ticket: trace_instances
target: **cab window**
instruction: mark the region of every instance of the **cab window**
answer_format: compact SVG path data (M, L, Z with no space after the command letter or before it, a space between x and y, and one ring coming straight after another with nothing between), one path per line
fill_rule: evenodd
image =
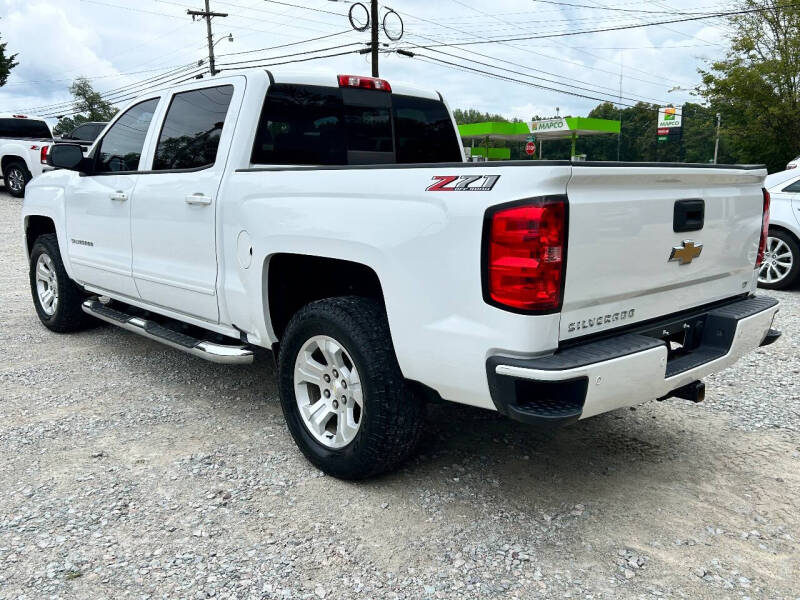
M96 152L95 172L124 172L137 171L147 133L159 100L155 98L140 103L127 110L111 127L99 143Z
M168 110L160 133L153 164L153 170L197 169L215 164L221 135L234 89L231 84L217 87L194 90L175 94Z

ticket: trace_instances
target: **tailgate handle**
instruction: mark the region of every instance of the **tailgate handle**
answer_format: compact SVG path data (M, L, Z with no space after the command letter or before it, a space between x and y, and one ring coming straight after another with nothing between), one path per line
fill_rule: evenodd
M687 199L676 201L674 207L673 232L687 232L701 230L704 225L704 221L705 203L703 199Z

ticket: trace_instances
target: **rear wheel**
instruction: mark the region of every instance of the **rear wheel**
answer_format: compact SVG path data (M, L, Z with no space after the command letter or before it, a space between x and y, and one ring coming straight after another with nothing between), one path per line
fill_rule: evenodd
M24 164L18 161L15 161L8 164L4 170L4 181L6 189L13 196L19 198L24 196L25 188L31 176Z
M774 229L769 231L763 261L759 271L758 282L761 287L769 289L785 289L793 285L796 280L800 271L800 247L797 240L790 234L781 230Z
M86 327L91 320L82 310L81 305L85 298L83 290L68 277L61 258L56 234L45 234L38 237L31 250L29 277L34 306L41 322L49 329L55 332L64 333L80 330Z
M421 434L424 417L423 400L411 390L403 378L395 356L384 311L375 300L358 297L340 297L315 302L298 311L288 325L282 341L279 356L279 381L282 407L291 434L304 455L316 466L330 475L344 479L361 479L394 469L414 451Z

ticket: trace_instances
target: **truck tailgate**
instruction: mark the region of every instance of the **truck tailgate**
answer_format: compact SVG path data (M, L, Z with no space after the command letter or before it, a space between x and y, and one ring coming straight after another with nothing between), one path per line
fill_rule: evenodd
M560 340L584 336L663 316L746 293L754 284L754 268L760 234L763 208L762 182L767 172L762 168L707 168L651 165L599 166L589 164L575 166L567 190L569 201L569 226L566 276L560 330Z

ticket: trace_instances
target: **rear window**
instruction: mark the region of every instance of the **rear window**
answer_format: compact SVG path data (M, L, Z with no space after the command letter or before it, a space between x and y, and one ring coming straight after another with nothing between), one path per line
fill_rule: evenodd
M94 141L106 124L92 123L88 123L80 126L73 130L69 135L69 139L79 140L80 141Z
M0 138L33 139L50 139L52 136L49 128L44 121L24 118L2 118L0 121Z
M284 84L272 84L266 96L256 136L251 161L255 164L324 165L387 164L394 163L461 162L460 144L446 108L443 102L368 90Z
M460 142L457 136L450 116L443 102L408 96L396 95L393 99L397 163L456 162L461 160Z

